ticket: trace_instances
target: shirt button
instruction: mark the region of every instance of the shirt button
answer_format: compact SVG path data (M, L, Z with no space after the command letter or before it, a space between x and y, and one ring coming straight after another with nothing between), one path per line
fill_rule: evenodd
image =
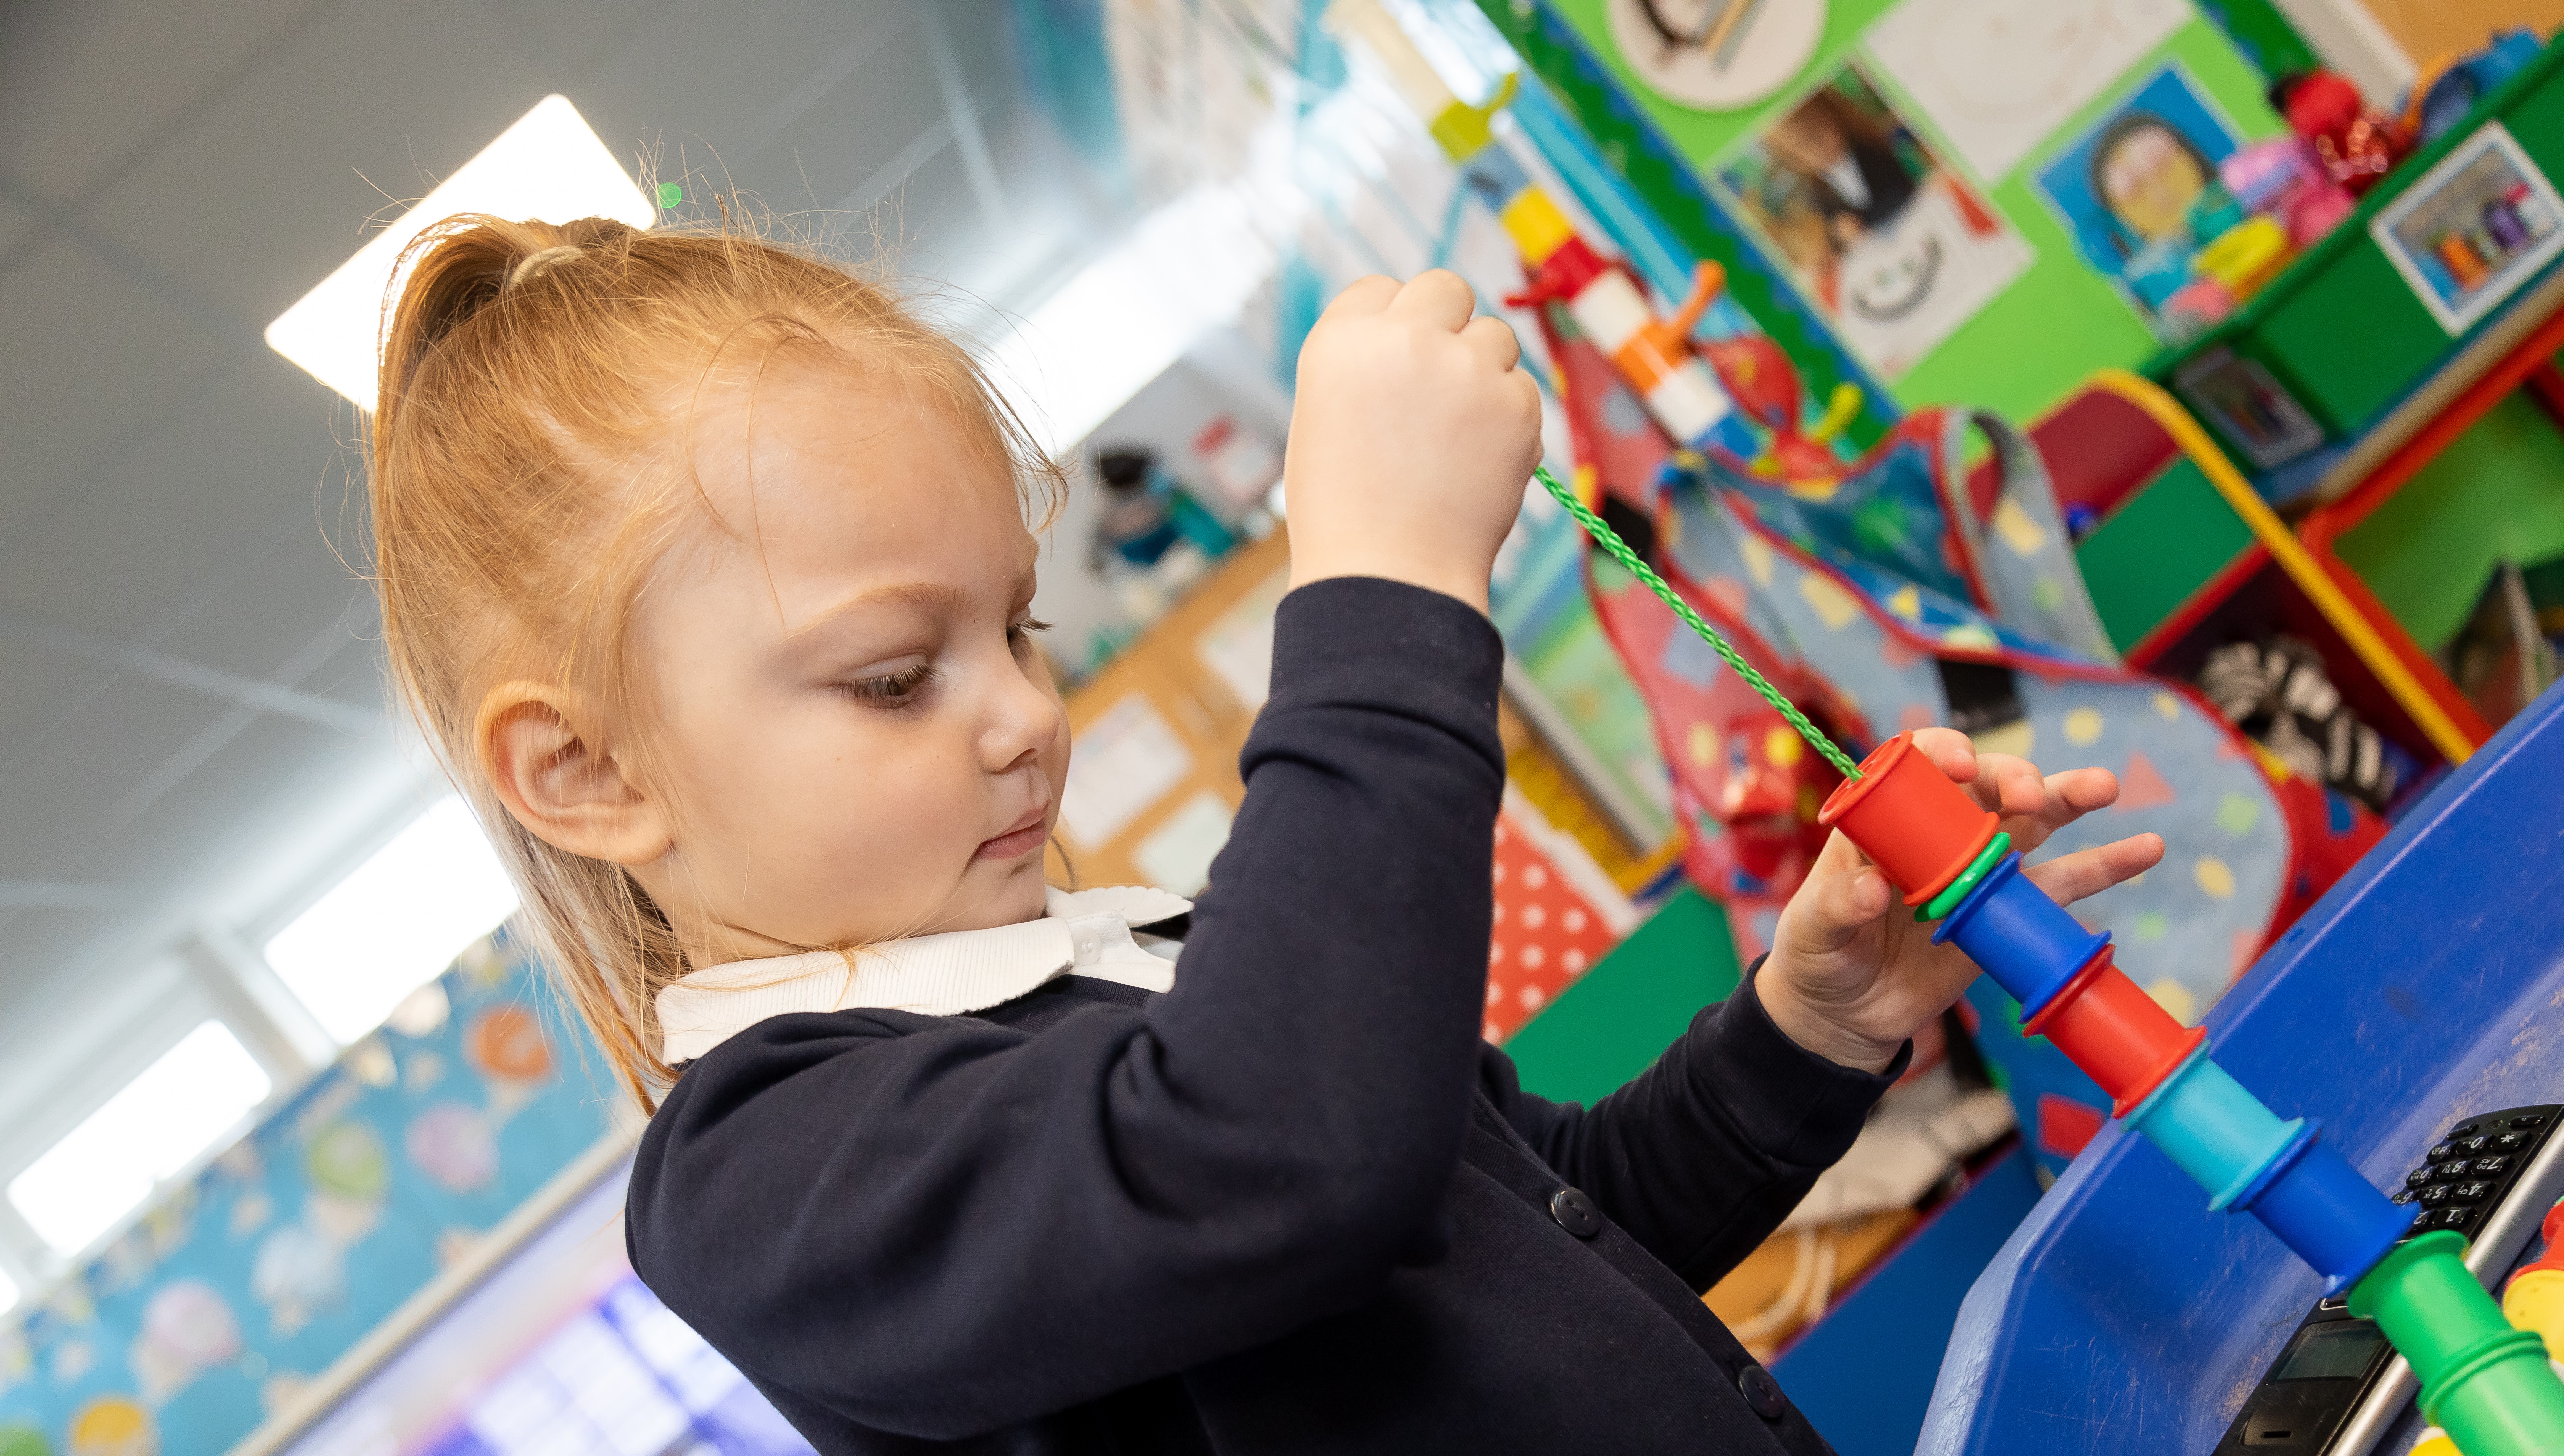
M1602 1229L1602 1216L1590 1198L1580 1190L1571 1186L1563 1188L1554 1195L1549 1206L1553 1217L1560 1226L1580 1239L1593 1239Z
M1748 1363L1738 1375L1737 1383L1748 1404L1758 1415L1767 1420L1778 1420L1788 1411L1788 1403L1776 1379L1760 1363Z

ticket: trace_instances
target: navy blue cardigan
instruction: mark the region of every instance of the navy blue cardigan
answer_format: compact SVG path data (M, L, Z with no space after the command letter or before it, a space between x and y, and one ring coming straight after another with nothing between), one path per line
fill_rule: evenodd
M1502 646L1485 619L1449 597L1375 579L1336 579L1292 592L1277 616L1272 693L1241 757L1248 792L1164 996L1075 976L966 1018L864 1009L770 1017L686 1067L642 1140L629 1186L627 1237L633 1266L661 1298L740 1367L822 1453L1823 1452L1823 1443L1696 1297L1765 1237L1849 1142L1889 1079L1831 1065L1786 1040L1747 989L1704 1012L1648 1072L1588 1110L1523 1094L1507 1057L1479 1041L1491 913L1490 844L1505 771L1494 719Z

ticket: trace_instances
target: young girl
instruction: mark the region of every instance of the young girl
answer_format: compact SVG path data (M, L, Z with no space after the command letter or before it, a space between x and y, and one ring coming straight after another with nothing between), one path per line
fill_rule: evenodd
M1271 697L1242 755L1246 797L1198 904L1147 889L1050 890L1040 867L1070 755L1062 703L1030 641L1039 515L1057 479L963 353L848 273L757 241L477 220L429 235L390 323L370 477L387 638L400 686L513 864L534 932L637 1097L657 1104L629 1184L628 1247L638 1273L824 1452L1821 1452L1822 1442L1698 1299L1842 1153L1920 1027L1975 973L1891 907L1889 886L1838 837L1781 923L1777 950L1632 1084L1589 1109L1530 1097L1478 1031L1489 936L1491 839L1504 773L1494 715L1503 649L1484 612L1487 575L1537 454L1538 398L1511 336L1450 274L1357 283L1332 306L1305 346L1286 469L1294 587L1277 615ZM2106 772L2038 773L1940 731L1920 740L2028 845L2117 793ZM2124 841L2031 872L2061 898L2091 894L2152 864L2160 842Z

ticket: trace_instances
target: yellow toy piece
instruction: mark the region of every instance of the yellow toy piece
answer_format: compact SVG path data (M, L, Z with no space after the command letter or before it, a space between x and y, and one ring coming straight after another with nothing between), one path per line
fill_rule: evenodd
M2502 1313L2516 1329L2536 1332L2543 1340L2550 1358L2564 1360L2564 1269L2531 1266L2512 1279L2503 1293Z

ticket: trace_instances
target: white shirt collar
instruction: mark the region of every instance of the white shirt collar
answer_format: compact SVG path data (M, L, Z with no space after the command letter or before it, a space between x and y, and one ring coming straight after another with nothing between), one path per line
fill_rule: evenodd
M892 1009L931 1015L960 1015L1007 1002L1062 974L1073 973L1163 992L1173 985L1175 962L1140 947L1131 929L1161 924L1190 912L1189 900L1147 887L1108 887L1072 893L1049 889L1043 917L1014 925L902 938L850 952L827 950L732 962L695 971L664 987L656 997L665 1062L673 1066L700 1057L732 1035L773 1015L863 1008Z

